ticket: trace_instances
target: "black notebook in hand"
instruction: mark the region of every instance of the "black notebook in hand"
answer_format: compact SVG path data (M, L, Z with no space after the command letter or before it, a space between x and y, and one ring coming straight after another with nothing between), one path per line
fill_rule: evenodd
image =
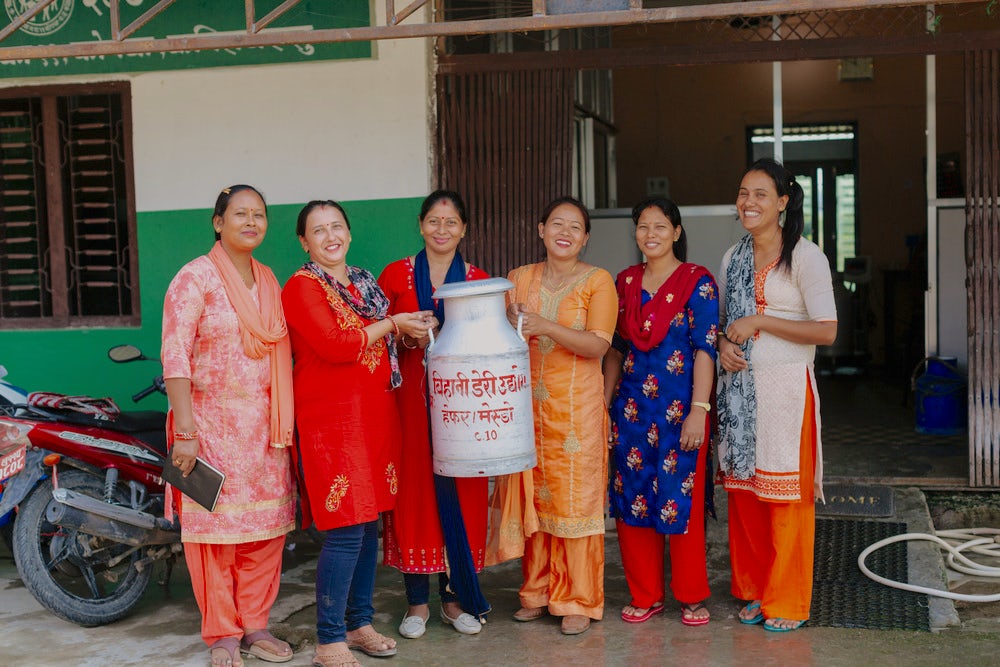
M226 476L223 472L212 466L200 458L197 458L194 468L186 478L182 476L181 471L167 460L163 469L162 478L190 498L210 511L214 511L217 502Z

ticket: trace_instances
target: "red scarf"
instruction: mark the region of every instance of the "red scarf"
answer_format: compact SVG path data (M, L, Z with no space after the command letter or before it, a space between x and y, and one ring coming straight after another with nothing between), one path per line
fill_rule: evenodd
M675 316L684 309L699 280L709 273L704 267L690 263L683 263L674 271L646 304L642 304L642 280L646 264L633 265L619 273L616 283L619 299L618 333L640 350L647 352L663 341Z

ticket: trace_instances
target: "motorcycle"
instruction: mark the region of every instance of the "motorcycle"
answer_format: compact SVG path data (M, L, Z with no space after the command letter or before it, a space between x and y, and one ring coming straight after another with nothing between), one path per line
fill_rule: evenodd
M28 393L21 388L6 381L7 371L5 367L0 364L0 409L7 406L23 403L27 400ZM15 467L19 469L23 467L23 456L17 447L17 451L0 446L0 500L3 496L4 481L10 476L7 471L13 471ZM12 536L15 512L12 507L10 510L0 514L0 535L9 550L13 551ZM0 442L2 442L4 431L0 431Z
M179 524L163 518L164 487L162 472L166 454L165 413L157 411L120 412L112 400L25 392L0 379L0 522L13 523L11 551L23 583L39 603L63 619L87 627L110 623L126 616L140 600L150 582L154 562L167 562L166 579L181 549ZM123 363L147 359L137 347L116 345L107 353L114 362ZM157 391L166 393L161 375L149 386L132 397L135 402Z

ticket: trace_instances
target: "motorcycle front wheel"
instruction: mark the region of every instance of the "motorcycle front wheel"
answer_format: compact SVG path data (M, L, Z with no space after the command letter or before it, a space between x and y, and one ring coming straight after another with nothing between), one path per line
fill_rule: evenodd
M48 480L35 488L21 505L14 527L14 553L17 568L26 587L40 604L61 618L85 627L97 626L113 622L127 615L140 600L150 580L152 567L137 568L137 563L145 551L124 544L85 534L50 523L46 518L46 509L52 497L52 486ZM59 487L104 500L104 483L102 479L79 470L68 470L59 473ZM114 501L127 506L127 497L123 489L116 488Z

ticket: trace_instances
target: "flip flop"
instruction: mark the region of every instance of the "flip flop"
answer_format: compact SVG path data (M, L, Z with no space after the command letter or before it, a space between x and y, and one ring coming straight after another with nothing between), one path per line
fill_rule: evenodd
M685 603L681 605L681 620L684 625L694 627L708 624L710 620L710 616L702 617L687 617L684 613L693 614L703 609L707 611L707 607L701 602L690 604Z
M793 621L794 625L787 627L779 627L765 623L764 628L766 631L783 633L796 630L802 627L809 619L799 620ZM778 617L768 620L779 621L786 621L791 619L785 619Z
M763 612L759 610L761 605L759 601L755 601L747 604L744 608L745 611L750 612L758 610L757 614L750 618L745 618L741 615L738 617L741 624L752 625L758 624L764 621L764 617Z
M623 609L621 613L621 617L624 622L637 624L645 622L654 616L663 612L664 611L664 607L662 603L657 603L648 608L646 612L640 615L627 614Z
M293 651L289 650L287 654L274 652L267 649L262 646L257 646L258 642L266 641L278 646L287 643L277 639L270 632L265 629L261 629L245 635L240 642L240 649L242 653L250 655L267 662L282 663L287 662L293 659L294 655Z

